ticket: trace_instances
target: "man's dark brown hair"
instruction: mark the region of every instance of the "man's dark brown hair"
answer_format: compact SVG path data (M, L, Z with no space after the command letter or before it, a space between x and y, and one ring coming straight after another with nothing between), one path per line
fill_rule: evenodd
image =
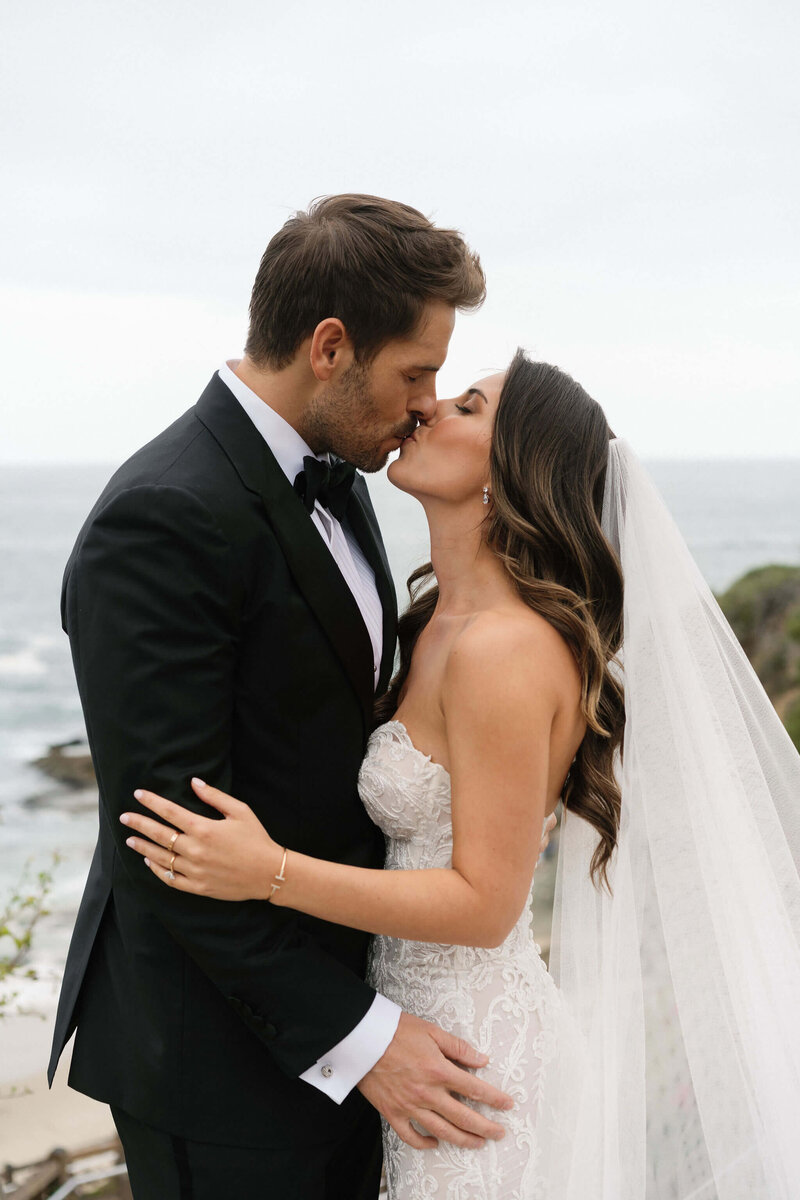
M258 365L279 369L290 363L299 346L323 318L336 317L342 321L353 344L356 362L369 362L388 341L410 335L419 322L425 304L439 300L463 312L479 308L485 297L485 280L479 260L457 231L436 228L424 215L405 204L367 195L344 194L318 198L306 212L297 212L270 241L261 261L252 292L246 354Z

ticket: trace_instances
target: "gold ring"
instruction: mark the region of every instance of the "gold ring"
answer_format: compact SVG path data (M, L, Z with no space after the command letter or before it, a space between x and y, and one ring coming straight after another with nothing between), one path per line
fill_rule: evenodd
M167 848L170 852L174 850L174 846L177 839L180 835L179 831L175 831L173 834L168 847Z
M174 864L176 856L176 853L173 853L170 862L168 869L169 873L174 873Z

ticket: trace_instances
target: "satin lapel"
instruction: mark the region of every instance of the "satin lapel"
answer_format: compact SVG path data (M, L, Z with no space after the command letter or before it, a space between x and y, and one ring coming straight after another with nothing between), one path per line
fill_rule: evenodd
M196 406L197 416L221 445L246 487L262 497L268 520L280 545L295 582L324 630L344 668L359 700L366 730L371 730L374 699L372 649L368 633L356 601L339 569L305 508L264 440L230 391L215 374Z
M378 594L381 602L383 617L381 666L376 694L380 696L387 688L393 673L397 632L397 597L381 534L364 478L357 474L355 478L347 509L347 518L370 566L374 572Z

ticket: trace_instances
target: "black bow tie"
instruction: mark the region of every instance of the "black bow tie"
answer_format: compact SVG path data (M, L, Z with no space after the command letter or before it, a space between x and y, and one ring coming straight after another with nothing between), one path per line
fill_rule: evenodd
M350 492L355 474L355 467L342 460L331 466L312 456L306 456L303 460L304 468L295 478L294 489L303 501L309 513L313 511L316 501L329 510L333 516L340 520L344 517Z

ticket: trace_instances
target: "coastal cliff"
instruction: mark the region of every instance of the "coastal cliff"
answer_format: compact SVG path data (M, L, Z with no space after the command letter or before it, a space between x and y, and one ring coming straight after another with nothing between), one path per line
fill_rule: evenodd
M721 607L796 747L800 750L800 567L769 565L748 572L717 598Z

